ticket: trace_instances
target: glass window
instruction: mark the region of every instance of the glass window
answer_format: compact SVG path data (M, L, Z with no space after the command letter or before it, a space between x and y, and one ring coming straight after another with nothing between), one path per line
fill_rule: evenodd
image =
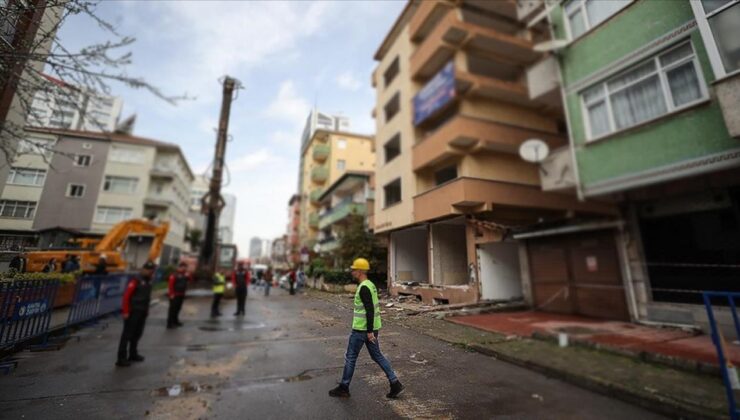
M338 139L337 141L337 145L338 149L346 149L347 147L347 140L345 139Z
M685 42L604 82L600 83L581 92L588 132L588 138L592 139L651 120L699 101L707 96L703 80L699 76L697 59L689 42Z
M740 70L740 34L737 29L740 28L740 2L728 8L724 9L709 17L708 20L718 51L726 73L730 73L735 71Z
M340 171L344 171L346 167L346 161L344 160L338 160L337 163L337 169Z
M457 178L457 165L451 165L453 166L446 167L435 172L434 177L435 175L435 184L440 185L455 179Z
M586 32L586 25L582 11L578 9L572 13L568 15L568 20L570 25L571 33L571 37L575 38Z
M107 192L127 194L131 194L135 193L138 182L137 178L122 177L112 176L106 176L105 178L103 190Z
M75 197L79 198L84 196L85 186L80 184L68 184L67 192L67 196L70 197Z
M84 167L88 167L91 165L92 157L91 155L81 154L80 155L76 155L74 163L75 166Z
M95 223L113 224L131 218L132 214L132 208L112 207L101 207L103 206L97 208L95 218Z
M721 7L731 2L733 0L702 0L702 4L705 12L706 13L708 14Z
M7 181L8 184L35 186L42 186L44 183L46 175L46 171L41 169L21 168L14 167L10 170Z
M576 38L591 29L597 26L617 13L633 0L572 0L564 6L570 32L571 38Z
M37 202L27 201L5 200L0 200L0 217L4 217L26 219L32 219L34 215Z
M399 112L400 108L400 94L396 93L388 102L384 107L385 121L388 122L392 120L395 115Z
M42 155L49 159L53 153L54 142L46 139L30 136L28 138L20 141L18 147L18 154L25 154Z
M398 179L384 186L385 207L392 205L401 201L401 181L402 180Z
M383 75L384 79L384 87L388 87L398 74L399 72L399 57L397 56L385 71Z
M387 163L391 161L401 153L400 148L400 133L395 134L384 146L385 158L385 162Z
M142 163L145 157L143 152L137 149L120 147L115 146L110 150L109 160L113 162L126 163Z

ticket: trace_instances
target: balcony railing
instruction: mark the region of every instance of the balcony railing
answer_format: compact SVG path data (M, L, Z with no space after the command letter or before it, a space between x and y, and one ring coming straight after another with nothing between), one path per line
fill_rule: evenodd
M318 162L324 162L328 157L330 153L330 146L327 144L316 144L313 149L313 159Z
M321 216L319 223L319 228L323 229L336 223L341 221L352 214L362 215L366 214L367 207L365 203L356 203L351 201L344 201L334 207Z
M319 216L317 212L312 212L309 216L309 227L314 228L318 228L319 226Z
M320 188L313 191L309 194L310 201L314 204L318 204L320 199L320 198L324 192L324 188Z
M326 182L329 176L329 169L325 166L314 167L311 173L311 178L313 182L320 184Z
M320 242L320 252L330 252L335 250L339 247L341 243L339 239L334 237L332 237L324 240Z

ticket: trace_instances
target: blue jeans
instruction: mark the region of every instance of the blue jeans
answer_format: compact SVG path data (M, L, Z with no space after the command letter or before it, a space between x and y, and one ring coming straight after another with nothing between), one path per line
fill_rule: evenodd
M350 335L347 350L345 357L345 364L341 384L348 388L352 379L357 359L364 344L366 346L372 360L378 364L383 370L391 383L398 380L389 362L380 351L378 336L378 332L373 333L376 339L374 343L369 341L366 332L359 332L353 330Z

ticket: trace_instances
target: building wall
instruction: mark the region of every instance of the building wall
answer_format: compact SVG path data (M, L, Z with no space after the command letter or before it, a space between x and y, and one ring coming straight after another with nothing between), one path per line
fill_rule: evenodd
M671 33L677 33L668 40L662 41L662 46L669 47L687 36L697 55L705 82L710 88L713 75L700 34L693 22L694 16L688 1L665 2L640 0L634 3L572 44L560 54L573 142L576 148L576 154L581 181L585 191L601 182L695 158L738 148L738 143L729 136L717 103L711 100L677 113L664 116L652 123L637 126L587 144L580 98L578 92L603 79L598 77L602 70L615 68L626 61L634 52ZM558 9L553 13L553 20L557 26L556 32L563 31L562 11Z
M33 225L34 230L58 227L63 227L81 230L89 230L96 211L96 204L101 193L109 146L107 142L97 141L60 136L55 148L55 154L51 162L52 170L48 175L42 194L43 198L39 203L36 218ZM85 185L83 198L67 197L67 188L70 183ZM71 157L78 154L85 154L92 155L91 165L87 167L75 166L74 161Z
M375 232L380 233L406 226L413 223L413 197L417 194L416 183L412 170L412 152L415 141L415 134L412 124L413 116L412 99L416 86L411 80L409 69L413 46L410 41L408 26L406 25L381 60L373 74L376 91L376 105L374 111L376 123L376 195L374 215ZM399 178L401 179L401 202L385 208L384 186ZM385 158L384 145L394 136L400 133L400 154L387 164ZM384 107L397 92L400 96L400 111L389 121L385 121ZM389 86L385 86L383 74L397 57L399 61L399 72Z

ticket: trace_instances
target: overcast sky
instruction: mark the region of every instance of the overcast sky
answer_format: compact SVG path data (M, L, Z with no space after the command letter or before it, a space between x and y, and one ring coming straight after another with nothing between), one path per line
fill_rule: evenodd
M135 134L180 144L195 172L202 173L212 160L221 91L218 79L226 73L240 80L244 86L232 108L230 128L234 140L227 146L227 162L231 178L224 190L237 196L236 241L241 250L247 250L252 235L271 239L284 234L287 221L287 201L296 190L300 134L310 108L315 102L322 111L350 116L353 131L372 135L375 122L369 117L375 100L369 77L375 65L373 54L405 4L401 1L341 1L252 1L248 2L102 1L98 8L99 15L115 25L119 33L137 38L132 47L133 63L126 71L133 76L140 76L170 94L186 93L198 99L173 106L146 93L113 84L113 93L124 100L124 116L137 113ZM96 23L87 18L75 17L67 21L59 33L60 42L75 50L105 38Z

